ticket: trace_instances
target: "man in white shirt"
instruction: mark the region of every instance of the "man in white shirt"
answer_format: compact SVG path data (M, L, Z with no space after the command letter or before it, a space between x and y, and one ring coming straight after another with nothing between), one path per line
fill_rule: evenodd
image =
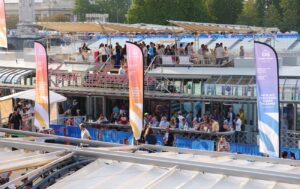
M184 118L185 120L184 115L183 117L181 111L178 112L179 128L180 128L184 126Z
M236 115L235 127L235 131L236 131L240 132L241 130L241 120L239 114Z
M217 66L219 63L221 65L223 60L224 50L222 44L223 43L219 44L215 51L216 55L216 62Z
M161 127L165 128L169 127L170 124L169 123L167 120L166 116L163 116L161 119L160 124L159 122L159 127Z
M192 55L193 51L194 52L193 42L191 42L189 46L187 48L188 54L189 56Z
M86 125L82 123L79 125L81 132L81 139L87 140L91 140L91 137L89 132L86 128ZM87 147L88 145L89 144L81 143L82 148L83 147Z
M236 115L235 124L235 141L237 144L240 140L239 141L241 129L241 120L239 114Z

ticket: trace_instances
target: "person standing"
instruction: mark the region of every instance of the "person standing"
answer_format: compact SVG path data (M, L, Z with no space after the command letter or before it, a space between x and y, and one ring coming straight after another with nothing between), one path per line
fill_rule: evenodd
M240 117L240 115L238 114L236 115L235 124L235 142L238 143L239 141L240 134L241 130L242 124Z
M80 106L77 99L74 99L71 107L71 115L73 116L77 116L77 111L80 110Z
M240 46L240 50L239 55L240 58L244 58L245 55L244 48L243 46Z
M216 58L216 63L217 65L221 65L223 60L224 49L223 48L222 43L220 44L218 44L215 50Z
M116 54L115 61L116 59L114 67L117 68L119 68L121 64L120 65L121 57L121 52L122 48L119 44L117 41L115 49Z
M188 115L186 117L186 121L188 125L189 128L192 128L193 126L193 113L191 110Z
M19 110L15 107L13 112L9 115L9 119L8 124L10 129L20 130L21 124L22 122L22 118L18 111Z
M107 59L107 48L106 50L107 46L107 44L105 47L103 43L101 43L99 47L99 56L102 58L100 59L102 63L105 63Z
M81 139L86 140L91 140L91 137L89 132L86 128L86 125L83 123L82 123L78 126L80 127L81 135ZM79 144L83 147L88 147L88 144L83 143Z
M241 130L244 131L245 131L245 116L243 108L242 107L239 111L239 114L241 122L241 126L242 126Z
M235 115L232 109L232 107L229 107L228 113L227 116L228 125L230 129L234 129L233 128L235 117Z
M170 134L170 127L167 127L166 130L166 132L163 138L164 147L165 146L173 146L174 140L174 136L171 132Z

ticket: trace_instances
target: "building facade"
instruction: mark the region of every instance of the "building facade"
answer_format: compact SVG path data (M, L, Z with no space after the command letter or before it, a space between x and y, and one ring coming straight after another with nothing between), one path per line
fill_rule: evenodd
M60 14L65 16L73 20L73 16L74 0L62 0L64 1L56 0L35 0L35 16L36 20L38 20L49 17L51 16ZM19 13L19 0L5 0L5 7L6 15L9 16L18 15Z

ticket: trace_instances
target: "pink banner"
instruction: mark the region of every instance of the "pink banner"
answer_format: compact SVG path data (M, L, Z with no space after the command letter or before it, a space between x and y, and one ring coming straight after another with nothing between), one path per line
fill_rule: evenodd
M143 126L143 113L144 83L144 75L143 58L143 54L141 49L137 45L127 42L126 45L127 59L128 67L129 89L129 108L130 124L132 128L134 136L136 140L140 139L141 133Z
M0 0L0 47L8 48L7 47L7 31L6 24L5 11L4 0Z
M49 116L49 111L50 113L49 106L49 95L48 76L48 72L47 55L45 47L40 43L35 41L34 46L35 50L36 72L36 79L35 100L35 120L34 125L38 128L49 128L50 121Z

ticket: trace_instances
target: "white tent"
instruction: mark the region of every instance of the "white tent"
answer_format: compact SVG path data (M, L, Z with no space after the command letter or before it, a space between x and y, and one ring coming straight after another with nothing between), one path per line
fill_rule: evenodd
M7 122L9 114L12 112L13 108L12 100L10 99L17 99L17 98L35 101L35 89L32 89L28 90L16 93L0 98L0 116L1 118L0 123L4 123ZM49 91L50 103L50 122L54 124L57 123L57 118L58 114L57 109L57 104L58 102L62 102L67 100L67 98L59 94L52 91Z
M31 89L29 90L28 90L16 93L0 98L0 101L4 101L12 98L16 99L17 98L30 100L34 101L35 99L35 89ZM52 91L49 91L50 100L50 104L60 102L66 101L67 99L67 98L59 94Z

